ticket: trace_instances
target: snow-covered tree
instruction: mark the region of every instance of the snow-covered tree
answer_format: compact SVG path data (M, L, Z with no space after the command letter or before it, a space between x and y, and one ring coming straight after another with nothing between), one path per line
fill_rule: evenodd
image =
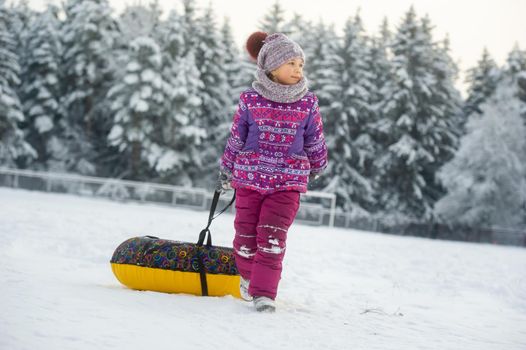
M252 59L243 45L243 52L238 56L240 68L239 74L232 79L232 95L234 95L237 103L239 100L239 96L242 91L251 87L253 82L256 78L256 74L257 66L256 61ZM233 114L230 115L233 116Z
M128 5L120 16L119 19L119 24L122 34L125 38L127 43L135 39L142 36L151 36L155 39L154 33L160 25L161 23L160 17L162 13L159 6L158 0L154 0L148 7L140 4L134 5Z
M459 69L457 64L452 60L450 53L450 41L448 35L444 40L438 43L435 48L434 74L435 74L437 81L438 92L442 99L440 102L444 103L448 109L445 115L449 115L452 123L453 130L457 135L459 137L464 134L463 130L466 120L465 115L462 110L463 104L462 98L459 91L454 87L454 83L458 80ZM450 104L448 107L448 101Z
M313 33L309 30L305 30L305 28L312 28L313 24L309 21L305 20L299 13L295 13L292 18L288 21L284 22L281 31L291 39L300 45L303 49L305 51L310 42Z
M37 152L38 158L32 167L39 169L65 170L68 159L63 140L63 122L61 118L63 114L59 103L60 93L60 82L59 78L61 49L59 33L60 23L58 17L58 8L50 6L42 13L35 17L28 29L27 42L27 53L23 76L24 78L20 90L24 113L26 117L26 124L25 128L26 138Z
M206 176L202 172L204 167L203 148L209 146L206 131L201 122L202 101L199 93L202 87L199 70L196 65L193 53L189 52L184 57L177 59L174 64L178 67L177 75L171 81L171 98L170 102L171 112L164 116L163 137L164 146L168 149L160 159L156 169L164 180L174 184L185 186L195 186L199 181L198 176Z
M245 69L241 60L241 55L234 39L232 30L229 19L225 18L220 31L222 46L224 49L224 68L227 79L227 83L230 88L229 94L230 94L232 105L230 112L231 116L235 112L236 106L238 102L240 93L249 87L245 82L249 79L245 76L252 73ZM240 79L240 75L244 75L244 80Z
M526 127L526 50L521 50L517 44L515 44L512 50L508 55L506 64L503 70L503 74L511 83L516 89L516 97L518 100L520 113L522 117L523 123ZM526 194L523 198L523 223L526 227ZM526 183L526 170L524 176ZM524 149L524 153L526 154L526 149ZM526 193L524 189L522 192Z
M443 195L443 189L435 177L438 170L453 157L458 147L459 139L463 134L465 121L462 109L463 102L460 93L454 85L458 75L458 68L450 55L449 40L447 36L443 41L433 45L432 52L432 59L430 68L434 78L434 84L431 88L430 93L425 95L421 100L420 110L423 115L428 115L428 120L424 127L428 128L422 136L422 144L432 155L433 161L425 167L423 174L427 185L425 189L427 196L434 202ZM422 29L428 36L428 40L432 43L431 27L427 16L422 20Z
M378 197L379 186L375 161L382 152L382 145L384 141L385 130L382 129L385 125L383 118L386 118L381 112L380 107L387 97L383 94L387 92L386 85L391 79L392 70L389 58L389 50L392 34L387 19L384 19L380 28L379 34L370 38L370 46L369 53L367 57L367 69L370 73L372 77L372 88L370 92L370 103L372 110L367 122L364 126L365 132L361 139L361 148L367 151L362 173L371 183L375 197ZM380 208L375 199L370 211L378 211Z
M199 29L196 34L199 44L195 51L196 64L199 70L201 80L203 84L199 94L202 101L199 119L201 128L208 130L206 145L203 149L202 156L204 168L198 170L194 177L202 186L211 185L217 176L217 162L224 148L224 144L228 134L231 121L231 113L233 106L232 95L225 69L225 48L220 38L215 19L215 15L211 6L205 9L204 14L198 18Z
M394 37L391 48L393 56L392 63L392 79L385 85L384 100L379 111L383 117L376 130L383 131L383 153L378 157L376 162L379 203L387 212L400 213L416 218L429 218L432 214L432 206L440 194L434 176L434 171L452 156L458 141L454 129L460 104L459 94L451 87L454 72L443 48L439 48L432 42L431 27L427 18L419 22L412 6L405 16Z
M108 136L109 143L116 147L121 155L122 166L124 173L119 176L135 179L144 179L151 175L154 171L164 167L163 157L167 150L162 143L161 133L166 126L162 124L163 120L164 106L168 98L167 93L169 89L162 73L162 58L159 46L153 39L146 37L139 37L131 42L129 52L121 58L125 69L119 82L109 90L108 96L113 114L113 126Z
M499 226L506 227L515 227L520 224L524 214L521 207L525 203L526 189L525 180L526 166L526 129L519 116L519 102L516 96L515 87L507 77L504 83L499 86L493 96L480 106L483 115L472 114L467 125L468 133L462 138L460 148L454 159L442 168L439 175L448 192L435 206L435 212L445 221L465 224L477 227Z
M29 52L27 45L30 24L38 14L37 12L30 8L28 0L19 0L17 3L13 2L9 9L10 15L10 30L16 43L16 52L19 58L21 69L26 65L26 57ZM21 80L24 80L24 69L22 69L21 76Z
M114 79L113 74L116 69L114 59L114 51L119 43L120 35L117 23L112 16L112 12L107 0L68 0L65 6L65 13L66 17L61 31L62 43L64 50L62 68L63 95L61 102L65 110L69 133L73 135L69 146L75 156L76 161L70 170L82 173L94 173L97 151L105 150L106 145L107 133L110 127L108 115L109 107L105 100L107 92Z
M203 167L202 156L202 149L207 134L201 120L202 108L201 92L204 87L195 56L196 46L193 46L196 39L192 38L191 42L186 41L190 36L187 32L191 24L195 35L197 28L197 24L192 4L188 4L185 12L182 16L174 10L170 14L168 19L162 28L163 74L170 87L170 98L163 115L163 129L162 138L164 147L168 150L164 155L156 169L164 181L180 185L195 186L194 174L198 173ZM184 17L188 15L192 17L189 19Z
M494 92L501 77L501 73L495 62L492 58L487 48L484 48L482 56L476 66L467 70L466 81L468 84L468 96L463 108L466 119L473 113L480 114L481 111L479 106L487 100Z
M526 50L521 50L517 43L515 44L512 50L508 55L506 65L505 73L515 79L517 74L526 71Z
M521 101L526 104L526 71L519 73L517 77L517 83L519 87L518 95ZM523 117L525 118L525 123L526 121L526 109L523 109L522 112Z
M386 83L391 77L391 68L388 51L391 43L392 34L389 28L389 23L385 17L381 25L379 35L371 38L370 42L369 61L368 63L371 71L374 77L373 82L374 80L375 91L371 92L375 95L372 100L376 103L383 99L381 93Z
M198 22L198 9L196 5L194 0L183 0L183 11L182 16L183 24L183 28L182 32L184 36L185 49L181 56L181 57L187 54L192 51L195 57L196 50L200 43L200 38L198 34L201 30L200 25Z
M518 88L517 93L519 98L521 102L521 114L526 124L526 50L521 50L516 43L511 52L509 53L504 71L504 75L510 78L514 84L517 84Z
M279 1L275 1L269 10L264 16L260 22L260 26L261 30L270 34L283 31L285 24L285 11Z
M0 166L16 167L22 163L32 158L36 157L36 153L32 147L24 140L24 133L19 127L19 123L24 122L24 116L18 95L16 89L20 81L19 77L20 69L14 36L10 31L10 23L11 15L6 6L4 0L0 0L0 141Z
M373 188L369 179L363 176L366 161L374 155L369 153L371 141L364 128L372 114L371 95L373 89L373 77L367 67L368 47L359 12L355 17L347 21L344 29L344 33L341 45L333 56L333 75L336 80L325 87L325 91L331 91L329 98L331 102L325 124L330 161L325 175L322 179L325 190L336 193L339 206L356 214L365 214L373 202Z
M339 78L338 73L335 69L339 60L337 55L340 45L340 38L337 37L333 25L329 26L324 23L320 20L313 28L312 35L312 41L304 47L306 57L305 72L306 77L309 83L309 89L316 93L319 100L321 115L328 119L328 115L332 101L332 96L339 92L338 80Z
M184 18L175 10L171 10L167 19L161 26L160 33L160 41L163 57L163 66L169 69L177 69L173 66L173 62L187 53L187 44L185 40L186 36L185 32L186 28L184 22ZM169 75L175 74L175 71L165 72Z

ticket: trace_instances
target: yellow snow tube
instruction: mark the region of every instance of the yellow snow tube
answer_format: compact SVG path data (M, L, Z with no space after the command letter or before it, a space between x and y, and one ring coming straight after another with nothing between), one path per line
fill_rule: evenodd
M171 293L183 293L197 295L220 296L231 295L240 299L239 288L240 277L235 264L232 248L208 246L198 246L192 243L164 240L149 236L132 238L122 243L115 251L111 260L111 267L114 274L121 283L131 289ZM206 279L206 286L203 286L203 279Z

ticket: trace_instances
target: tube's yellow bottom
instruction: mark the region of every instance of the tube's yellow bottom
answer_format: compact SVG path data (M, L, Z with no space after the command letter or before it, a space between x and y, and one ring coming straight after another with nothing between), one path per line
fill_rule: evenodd
M183 293L197 295L201 295L201 286L199 273L191 272L185 272L138 266L126 264L121 264L111 263L112 270L117 279L124 285L132 289L139 290L145 290L169 293ZM207 274L208 296L220 296L231 295L238 298L241 298L239 289L240 275Z

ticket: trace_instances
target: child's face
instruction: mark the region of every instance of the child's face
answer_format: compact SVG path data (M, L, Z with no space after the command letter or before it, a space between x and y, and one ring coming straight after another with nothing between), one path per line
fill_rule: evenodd
M296 58L290 60L283 64L279 67L271 72L271 76L273 81L277 82L284 85L291 85L296 84L302 79L303 75L303 68L304 64L302 58Z

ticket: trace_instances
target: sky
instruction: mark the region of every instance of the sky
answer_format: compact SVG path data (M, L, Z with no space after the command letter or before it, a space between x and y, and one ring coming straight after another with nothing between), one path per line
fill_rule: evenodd
M371 34L376 33L384 17L388 18L391 28L395 29L410 6L414 5L418 17L428 14L434 27L434 38L439 41L449 35L452 56L462 71L456 86L464 93L465 86L463 82L465 70L475 65L480 58L485 46L499 65L504 64L508 54L517 42L521 49L526 49L526 22L523 17L526 12L526 0L356 0L349 1L335 0L314 1L310 0L279 0L286 13L286 18L291 18L295 12L307 19L316 20L321 19L327 23L335 23L336 31L341 31L346 20L359 9L367 32ZM262 17L270 8L274 0L263 1L247 0L195 0L197 5L202 8L211 3L221 24L224 17L229 17L237 43L241 47L248 36L254 31L259 30L258 25ZM149 0L109 0L111 5L119 14L127 4L148 4ZM176 0L169 1L159 0L161 7L167 12L173 8L180 8L180 1ZM48 1L58 3L54 0L29 0L29 4L40 10Z

